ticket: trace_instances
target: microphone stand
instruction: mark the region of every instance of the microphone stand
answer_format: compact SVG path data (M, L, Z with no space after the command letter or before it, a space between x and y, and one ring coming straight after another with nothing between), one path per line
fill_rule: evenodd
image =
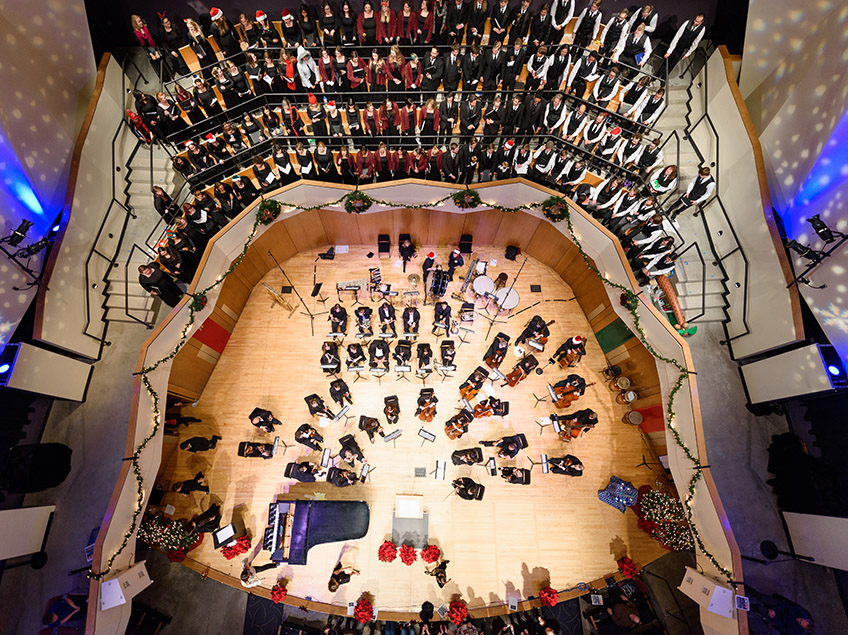
M308 306L276 258L269 249L267 253L269 257L273 260L296 295L305 310L300 312L305 315L307 315L310 319L311 333L314 337L314 320L317 316L330 312L328 311L313 313Z

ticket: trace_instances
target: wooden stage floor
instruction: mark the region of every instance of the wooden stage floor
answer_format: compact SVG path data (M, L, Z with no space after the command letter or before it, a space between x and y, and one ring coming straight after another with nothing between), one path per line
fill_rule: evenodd
M164 501L177 507L176 516L191 516L214 501L222 503L223 524L239 518L253 538L256 565L267 563L270 553L259 551L269 503L279 496L368 501L371 512L369 533L361 540L320 545L309 550L307 566L285 566L259 574L266 589L284 576L290 595L343 605L368 590L381 610L417 611L425 599L438 606L458 593L473 607L536 595L547 579L559 591L616 571L616 558L626 554L643 566L665 552L638 527L634 513L623 514L598 500L597 491L605 487L612 473L638 486L654 482L658 475L640 464L645 447L639 429L621 422L627 407L616 404L600 373L607 363L577 302L556 302L573 296L569 287L549 268L530 258L515 286L521 297L516 312L539 300L543 303L495 326L486 342L488 322L478 315L471 327L475 332L457 349L455 377L443 382L438 375L427 381L439 399L436 418L425 427L436 435L436 442L426 443L416 434L423 423L414 415L421 380L397 381L393 371L379 385L374 377L354 383L352 373L342 373L354 396L350 424L332 423L320 431L335 455L339 437L353 432L374 470L367 482L339 490L327 483L299 484L282 476L286 463L296 460L320 461L320 455L297 443L271 460L237 457L238 442L246 440L272 442L275 434L263 435L246 417L255 406L271 409L284 425L275 432L291 445L296 426L311 420L303 397L316 391L336 413L337 408L329 396L329 380L319 368L320 347L330 329L325 314L315 320L315 336L310 336L309 319L298 310L291 317L257 284L196 407L184 411L203 420L181 429L181 437L221 435L216 451L194 454L178 451L167 457L163 478L173 483L203 470L212 494L193 493L189 498L168 492ZM548 395L544 384L557 382L567 374L557 366L548 366L542 376L534 374L514 388L495 386L496 394L511 404L508 418L475 419L465 437L451 442L444 433L444 423L459 407L458 386L478 364L498 329L511 336L511 345L534 313L554 321L546 352L536 354L542 364L567 337L578 334L588 338L587 354L575 371L593 385L571 409L592 408L599 414L599 425L583 437L564 445L549 426L541 433L536 421L555 412L548 401L535 405L534 395ZM448 586L440 590L420 559L409 568L398 560L390 564L378 562L377 548L390 534L396 494L421 494L430 520L430 539L450 561ZM533 468L531 486L511 485L479 466L453 466L450 452L519 431L526 434L530 445L513 460L497 464L530 467L529 458L575 454L586 466L581 478L542 473L540 465ZM381 265L383 279L400 292L411 288L395 259L367 259L368 246L352 246L349 253L315 263L317 253L301 253L282 265L310 306L314 264L330 308L336 300L335 282L367 277L367 267ZM373 445L356 426L361 413L383 420L383 396L399 396L403 434L394 444L378 437ZM190 557L237 580L242 558L226 561L207 539ZM487 487L483 501L464 501L451 494L451 480L468 475ZM493 278L503 270L512 280L521 263L505 260L502 248L480 248L474 256L498 260L487 272ZM362 571L334 594L327 589L327 582L337 559ZM430 333L433 309L420 303L422 337L438 355L437 338ZM447 479L438 482L431 473L438 458L447 461ZM273 268L263 281L279 289L284 277ZM422 247L407 273L419 273L427 247ZM341 297L349 313L349 334L356 332L348 292ZM466 268L462 267L445 297L459 290ZM517 361L511 349L500 368L509 373ZM414 478L415 467L427 468L427 478ZM449 247L435 250L443 263L448 259ZM530 284L541 284L541 293L530 293ZM455 316L461 302L450 300Z

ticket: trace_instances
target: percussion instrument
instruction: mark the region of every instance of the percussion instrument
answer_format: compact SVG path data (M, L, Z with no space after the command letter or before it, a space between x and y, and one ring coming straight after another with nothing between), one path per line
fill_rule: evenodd
M488 296L494 292L494 281L490 278L484 275L481 275L474 279L472 284L472 288L477 298Z
M616 398L616 402L620 404L625 405L634 402L638 397L637 392L630 390L620 392Z
M623 423L632 425L637 426L641 424L644 420L642 414L636 411L630 411L624 415L623 420L622 418Z
M606 368L602 371L605 377L612 379L620 376L622 372L620 367L616 365L611 365Z
M450 281L448 271L437 270L432 272L433 273L431 283L431 294L436 297L441 297L446 293L449 282Z
M417 274L413 273L408 276L408 281L411 285L416 286L420 283L420 276Z
M506 273L502 272L496 277L495 281L495 289L499 289L503 288L506 284L508 277Z
M516 307L519 303L519 293L513 289L507 289L503 288L495 292L495 300L498 307L502 310L510 311Z
M627 391L631 385L631 381L626 377L621 376L613 379L609 382L609 386L610 390L615 391Z

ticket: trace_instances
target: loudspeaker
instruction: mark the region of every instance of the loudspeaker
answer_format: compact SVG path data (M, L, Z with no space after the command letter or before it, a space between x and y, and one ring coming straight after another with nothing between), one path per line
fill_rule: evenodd
M514 246L507 246L505 252L505 258L509 260L514 261L520 252L519 248Z

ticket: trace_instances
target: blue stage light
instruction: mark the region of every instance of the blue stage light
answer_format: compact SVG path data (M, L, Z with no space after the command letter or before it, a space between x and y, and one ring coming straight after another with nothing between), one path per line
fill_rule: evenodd
M829 365L827 368L829 373L834 376L838 376L842 373L841 372L840 368L834 365Z
M0 374L5 373L10 370L10 365L7 363L3 363L5 364L0 365Z

